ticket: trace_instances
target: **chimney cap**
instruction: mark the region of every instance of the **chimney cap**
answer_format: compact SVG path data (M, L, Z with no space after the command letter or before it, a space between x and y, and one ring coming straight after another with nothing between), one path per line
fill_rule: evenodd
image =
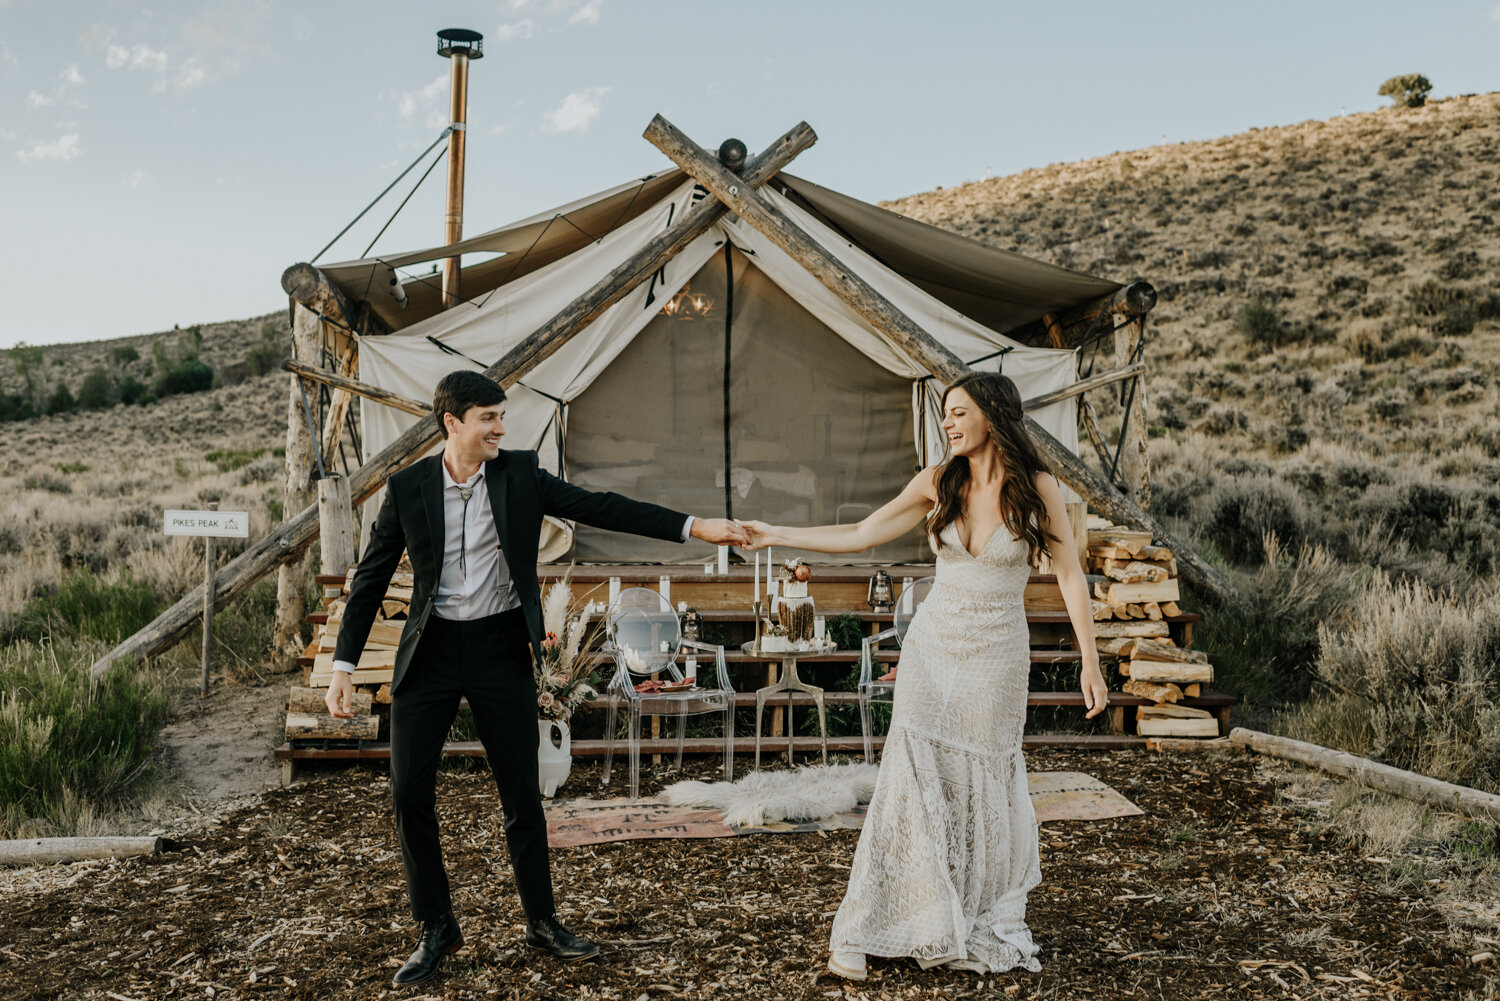
M437 54L444 57L450 57L456 54L462 54L471 59L482 59L482 34L471 29L457 28L446 28L437 32L439 42Z

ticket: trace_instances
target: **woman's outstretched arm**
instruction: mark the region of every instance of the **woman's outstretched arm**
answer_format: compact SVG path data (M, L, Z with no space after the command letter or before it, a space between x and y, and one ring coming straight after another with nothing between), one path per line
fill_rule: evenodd
M925 468L910 481L898 496L856 524L809 527L791 527L770 525L762 522L744 522L744 526L751 534L753 548L780 546L829 553L855 553L894 540L921 524L936 501L936 466Z
M1104 710L1108 700L1108 690L1101 674L1095 640L1087 581L1060 489L1051 474L1041 473L1036 476L1036 484L1046 507L1047 517L1046 530L1056 538L1048 539L1048 548L1054 572L1072 624L1083 663L1080 684L1087 710L1086 718L1092 718Z

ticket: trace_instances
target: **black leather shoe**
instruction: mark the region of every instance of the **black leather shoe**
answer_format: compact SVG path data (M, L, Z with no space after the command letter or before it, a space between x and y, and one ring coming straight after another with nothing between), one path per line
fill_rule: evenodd
M407 986L428 980L438 972L443 958L461 948L464 943L461 931L453 915L450 913L435 921L425 922L416 950L395 975L392 982L395 987Z
M597 945L572 934L552 916L527 925L526 943L530 946L548 951L555 957L565 962L573 962L595 957L600 953Z

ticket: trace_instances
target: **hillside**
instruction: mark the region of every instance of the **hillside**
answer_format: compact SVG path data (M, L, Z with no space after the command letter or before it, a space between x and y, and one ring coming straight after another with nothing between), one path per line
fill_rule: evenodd
M1247 132L1212 141L1149 148L916 195L886 204L888 208L1008 250L1119 279L1144 278L1158 287L1161 301L1150 317L1148 402L1152 435L1156 510L1226 556L1254 563L1261 526L1329 544L1342 556L1415 571L1441 582L1495 570L1500 552L1500 415L1496 385L1500 372L1500 186L1500 93Z

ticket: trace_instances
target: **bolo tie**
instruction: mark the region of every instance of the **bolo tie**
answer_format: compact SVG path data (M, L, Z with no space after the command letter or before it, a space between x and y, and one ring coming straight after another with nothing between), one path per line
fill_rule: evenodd
M463 512L461 518L461 547L459 565L462 578L466 581L467 577L466 570L466 539L467 517L467 506L474 492L474 488L470 486L460 486L459 491L463 504Z

